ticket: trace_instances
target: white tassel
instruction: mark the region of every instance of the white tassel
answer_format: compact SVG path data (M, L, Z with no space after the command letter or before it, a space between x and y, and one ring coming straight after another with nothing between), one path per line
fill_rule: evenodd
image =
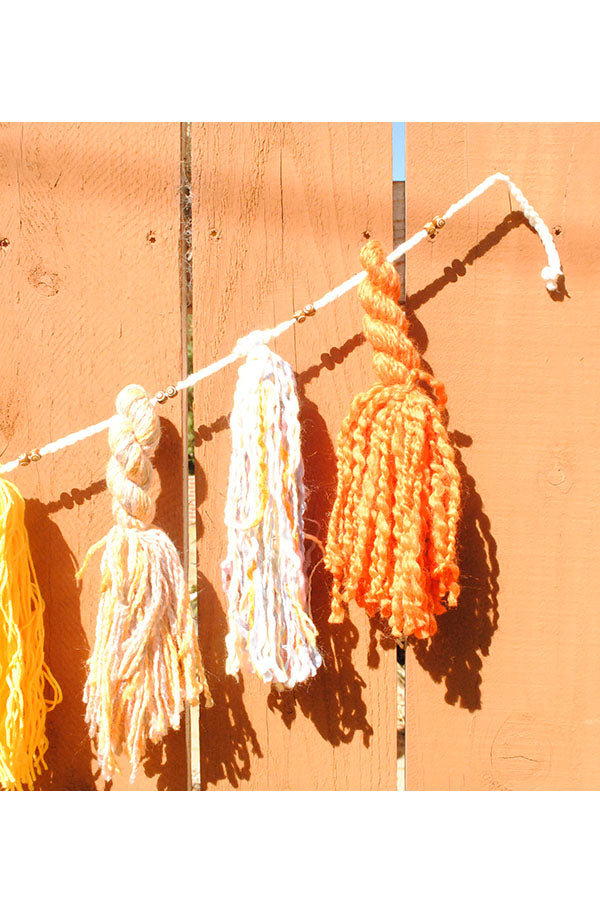
M241 663L249 663L263 682L291 688L314 675L322 660L316 645L316 629L307 611L307 593L304 566L303 516L304 510L303 465L300 446L299 408L293 371L289 365L261 342L261 333L257 332L242 340L249 346L247 361L240 367L230 422L233 445L225 517L228 533L228 554L222 565L223 586L229 599L226 672L237 676Z

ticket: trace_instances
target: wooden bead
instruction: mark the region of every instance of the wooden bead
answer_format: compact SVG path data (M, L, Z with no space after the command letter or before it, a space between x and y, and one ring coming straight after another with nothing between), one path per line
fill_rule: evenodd
M29 465L30 461L29 457L27 453L23 453L18 457L18 461L19 465L24 466Z
M39 449L33 449L28 455L30 462L36 462L40 460L41 459L41 455Z

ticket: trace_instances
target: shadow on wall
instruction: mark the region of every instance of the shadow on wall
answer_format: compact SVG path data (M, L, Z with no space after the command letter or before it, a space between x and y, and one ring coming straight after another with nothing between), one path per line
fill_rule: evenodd
M467 274L467 268L495 246L514 229L524 226L540 239L535 230L520 211L516 211L509 214L491 231L469 250L462 260L454 259L450 266L446 266L442 275L425 287L407 297L405 307L407 314L414 312L432 299L447 286ZM413 319L414 332L410 337L418 346L419 351L423 353L427 346L426 338L420 324ZM559 302L569 297L563 276L559 281L559 286L557 290L550 293L552 299Z
M332 370L365 340L361 332L321 356L321 361L297 376L306 492L305 532L318 540L306 539L307 561L311 573L311 614L319 633L318 642L324 661L316 676L308 682L293 689L280 692L273 688L267 698L268 709L280 715L286 727L291 728L298 710L313 723L320 735L333 746L351 742L356 733L360 732L364 744L368 746L373 730L367 719L367 708L361 694L365 684L352 663L352 653L358 644L359 632L348 615L342 625L331 626L328 622L330 607L330 575L323 569L319 544L325 541L325 532L336 490L336 458L326 425L315 404L307 399L304 392L305 385L326 370ZM250 778L252 754L262 759L263 752L244 705L244 680L225 675L225 637L228 629L226 614L214 586L199 573L198 593L199 626L204 664L215 703L214 707L201 715L201 767L203 788L225 779L234 787ZM196 445L211 440L214 434L228 428L228 416L219 416L212 425L200 426L196 431ZM199 510L206 497L207 484L205 474L197 468L197 505ZM369 665L376 668L379 664L375 626L371 633Z
M461 478L461 516L457 538L461 589L458 606L438 618L438 632L428 643L409 639L416 659L437 683L445 682L445 702L473 711L481 708L481 673L483 657L488 656L493 636L498 626L498 575L497 546L474 479L468 471L460 452L461 448L472 446L472 438L455 430L448 434L455 450L457 467ZM415 311L438 294L443 288L467 273L467 267L497 244L513 229L523 225L535 233L521 212L513 212L471 249L462 260L454 260L451 267L446 267L443 275L421 290L407 297L405 310L409 320L409 335L421 354L428 348L428 337L422 325L414 316ZM554 300L561 300L568 295L562 284L560 289L551 295ZM424 368L431 371L425 361Z
M482 658L489 654L492 638L498 624L498 580L499 570L496 553L496 544L491 531L491 524L485 512L473 478L468 472L458 448L472 445L471 438L456 431L449 435L455 449L457 466L461 479L462 508L457 540L458 546L461 591L457 606L438 618L438 631L429 642L409 640L419 664L439 683L444 681L446 688L445 701L452 705L458 704L471 711L481 708L481 678Z
M161 437L154 459L154 465L160 478L161 490L156 502L155 524L171 536L181 560L183 558L183 530L187 523L185 505L183 501L183 485L181 468L184 464L182 437L173 423L168 418L160 417ZM156 745L148 742L143 766L145 775L149 778L157 777L155 784L155 790L185 791L187 787L187 751L185 729L185 712L181 713L180 727L177 731L170 729L163 740ZM173 502L173 498L179 498L179 502Z
M498 625L498 583L499 569L496 543L492 534L490 521L484 510L483 502L461 456L460 449L472 445L472 439L458 431L449 434L456 453L456 463L460 473L462 486L462 507L458 538L461 593L457 607L445 613L438 621L438 632L428 644L411 640L415 658L437 683L444 681L446 688L445 702L459 705L472 711L481 708L481 678L482 658L488 655L493 635ZM407 298L405 310L409 320L409 335L422 355L428 347L428 337L423 327L414 316L415 311L438 294L443 288L467 274L467 268L496 245L512 230L523 225L536 234L524 215L519 211L510 214L470 250L462 260L455 259L439 278ZM561 302L569 296L563 275L556 291L549 293L552 300Z
M246 710L243 698L245 687L243 677L238 680L225 674L225 638L228 629L226 616L214 586L198 571L198 623L201 649L205 671L215 706L208 710L201 710L200 721L201 786L204 791L209 784L216 784L225 779L235 788L240 787L240 782L249 780L251 771L251 755L263 758L263 752Z
M290 728L296 717L296 707L312 722L321 736L333 746L351 742L358 731L367 747L374 730L367 718L367 707L361 694L366 684L352 663L352 654L358 644L359 632L348 614L340 625L329 625L331 577L322 564L322 546L326 539L326 530L335 496L337 471L335 453L326 424L314 403L305 397L304 386L324 368L332 368L343 360L365 339L360 333L338 348L333 348L321 357L321 365L313 366L297 378L300 407L302 450L305 468L306 508L304 519L307 567L313 573L310 583L310 601L311 615L318 631L318 645L324 661L314 678L290 691L279 692L273 687L268 698L268 707L279 712L285 725ZM310 540L311 533L319 543ZM369 666L375 660L371 656Z

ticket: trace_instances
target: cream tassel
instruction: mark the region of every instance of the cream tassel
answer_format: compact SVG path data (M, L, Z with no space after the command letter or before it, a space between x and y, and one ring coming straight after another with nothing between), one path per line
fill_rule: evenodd
M160 425L155 405L141 387L132 384L121 391L117 399L117 414L109 427L109 443L112 455L107 468L107 485L113 497L113 512L116 522L107 536L89 551L81 571L94 551L105 544L101 565L101 595L94 648L89 663L89 672L84 692L91 737L97 738L98 758L104 779L111 780L114 773L120 771L115 758L125 750L131 764L131 782L136 778L148 740L157 744L170 728L178 729L184 703L197 704L201 692L212 705L196 638L186 580L177 551L166 533L152 525L156 505L150 493L155 474L151 459L160 439Z

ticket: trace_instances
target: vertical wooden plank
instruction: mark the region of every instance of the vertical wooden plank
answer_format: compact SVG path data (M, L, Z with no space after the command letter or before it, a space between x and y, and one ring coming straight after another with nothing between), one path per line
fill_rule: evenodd
M393 227L393 242L395 248L406 239L406 228L405 187L405 181L395 181L393 184L393 214L394 218ZM396 268L400 276L402 289L401 302L405 301L405 270L406 260L404 256L396 262Z
M118 390L130 382L139 382L152 393L178 377L182 369L179 269L179 126L175 124L11 124L0 127L0 290L2 298L0 432L6 459L112 415ZM64 692L64 702L48 717L49 770L37 783L42 790L103 790L84 721L83 691L87 660L94 638L99 586L99 558L92 560L80 590L74 576L89 546L103 536L112 524L111 503L103 480L108 453L106 432L12 474L27 501L27 519L34 560L46 605L46 657ZM177 401L161 409L163 432L155 460L162 487L156 520L183 549L181 404ZM113 783L114 790L186 789L185 735L180 732L152 751L139 778L130 786L127 767Z
M404 649L399 647L396 678L397 676L397 785L399 790L405 790L405 713L406 709L405 694L405 680L406 673ZM406 240L405 195L405 181L393 181L393 214L394 218L393 231L393 242L395 248ZM405 257L401 257L396 264L396 267L401 279L401 302L404 303L406 294L405 285Z
M595 387L599 373L600 261L595 250L599 225L600 126L596 124L499 124L415 124L407 127L407 206L409 235L496 170L511 177L553 231L566 277L566 296L551 300L539 275L546 258L538 237L511 207L506 189L498 185L455 217L435 240L413 251L407 261L408 291L414 332L434 372L449 388L449 425L459 452L464 488L461 546L463 591L459 607L442 618L439 632L429 648L411 646L408 659L407 788L411 789L528 790L583 790L600 788L599 642L600 630L593 573L600 554L594 528L600 502L600 476L596 460L600 434Z
M375 234L391 249L392 236L391 125L382 124L277 124L193 125L194 335L195 368L229 353L238 337L255 328L271 327L360 269L358 254L367 234ZM201 714L201 758L203 786L209 789L395 789L395 645L382 647L363 612L355 609L345 626L328 626L330 599L321 566L313 579L312 610L326 664L314 680L280 696L249 674L238 683L224 672L226 618L219 566L227 548L223 517L231 443L227 424L237 372L235 366L197 387L195 401L199 559L199 617L203 653L216 705ZM354 292L279 339L274 349L293 364L298 377L308 504L304 529L323 541L335 491L334 439L354 394L374 382L368 347L361 342L361 311ZM320 556L312 550L312 564Z

